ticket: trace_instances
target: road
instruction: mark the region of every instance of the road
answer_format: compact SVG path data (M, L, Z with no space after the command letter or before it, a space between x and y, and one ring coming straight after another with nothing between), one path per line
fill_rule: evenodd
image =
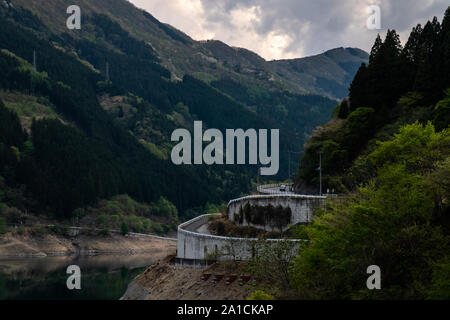
M283 192L284 191L280 191L280 185L282 184L275 184L271 185L263 185L258 188L258 190L260 193L267 194L285 194L289 195L294 194L296 193L292 191L288 191L291 186L292 185L286 185L286 187L287 191Z

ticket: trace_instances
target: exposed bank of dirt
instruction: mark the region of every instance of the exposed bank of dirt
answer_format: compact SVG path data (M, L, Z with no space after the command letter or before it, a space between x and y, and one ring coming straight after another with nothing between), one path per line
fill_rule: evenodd
M122 298L124 300L237 300L245 299L254 291L263 289L269 284L256 281L249 275L245 271L245 265L228 262L218 263L202 269L197 269L176 267L171 261L173 256L165 259L150 267L142 274L135 278Z
M63 255L80 254L78 255L101 254L112 254L117 253L126 254L149 253L161 253L161 258L176 250L176 242L162 239L140 236L124 236L119 234L111 233L107 235L97 235L81 234L71 237L52 234L50 233L37 236L33 236L28 234L20 235L18 234L8 233L0 237L0 257L22 257Z

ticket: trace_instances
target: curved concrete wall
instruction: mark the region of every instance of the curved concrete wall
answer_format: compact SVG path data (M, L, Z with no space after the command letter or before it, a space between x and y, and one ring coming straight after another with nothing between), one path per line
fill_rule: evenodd
M248 203L251 205L266 206L271 205L276 207L281 205L283 208L290 207L292 214L290 225L294 225L302 223L306 223L311 221L313 217L313 210L318 206L324 205L326 197L324 196L316 196L285 194L274 194L272 195L258 195L248 196L233 200L228 203L228 218L233 222L237 223L234 219L234 215L239 213L240 209L244 207ZM252 225L254 227L259 228L263 228L262 226ZM244 221L243 225L248 225L247 221Z
M178 228L177 258L192 260L200 260L209 259L212 253L217 252L228 253L232 249L233 255L222 255L217 258L220 260L228 260L236 258L238 260L248 260L252 255L252 249L259 239L253 238L242 238L224 237L200 233L195 231L201 226L209 222L210 217L221 216L217 214L209 214L207 215L202 215L182 224ZM276 243L277 242L286 240L268 239L267 241ZM295 244L299 244L302 240L287 240Z

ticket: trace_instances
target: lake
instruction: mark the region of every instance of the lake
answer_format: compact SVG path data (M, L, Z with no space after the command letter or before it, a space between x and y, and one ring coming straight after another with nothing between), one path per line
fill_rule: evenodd
M149 266L154 264L161 257L150 254L138 254L134 255L109 255L66 257L50 257L21 259L17 258L0 259L0 300L110 300L117 300L124 294L130 282ZM81 290L69 290L65 284L70 275L65 273L69 265L78 265L81 270Z

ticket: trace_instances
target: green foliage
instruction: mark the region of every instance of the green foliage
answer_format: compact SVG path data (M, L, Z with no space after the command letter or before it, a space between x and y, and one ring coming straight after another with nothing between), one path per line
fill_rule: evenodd
M251 249L252 258L250 261L248 267L251 273L260 278L275 282L278 287L286 291L291 287L291 281L293 278L292 270L291 266L297 254L298 247L295 243L288 241L271 242L263 241L258 241Z
M69 233L70 229L68 227L64 227L53 225L54 226L50 226L47 228L49 232L54 234L67 237L68 235L69 237L70 231Z
M315 170L318 166L317 155L318 150L324 152L323 181L327 188L334 188L339 192L353 190L361 183L367 183L374 173L365 174L364 169L372 170L370 162L366 155L374 149L376 140L387 140L399 127L418 121L423 124L431 120L438 131L447 128L450 122L449 111L450 63L450 37L449 8L446 12L442 24L435 18L423 27L419 25L414 27L404 48L401 45L398 35L395 30L388 30L384 41L378 35L371 52L369 65L362 64L352 82L348 99L343 100L338 109L338 117L329 124L318 130L307 144L301 163L296 184L310 193L313 185L317 190L318 180ZM333 150L322 151L326 144L331 144L328 140L333 142ZM339 128L332 125L340 119L346 119Z
M4 213L8 207L7 205L1 202L0 203L0 216L4 214Z
M70 216L74 209L93 203L97 197L106 198L119 193L123 187L121 183L129 184L133 188L133 178L124 168L121 162L114 158L112 154L101 145L94 142L77 129L63 125L58 120L43 120L32 124L34 156L23 164L24 171L28 173L25 178L29 187L40 200L43 205L49 206L61 215Z
M101 226L105 224L107 221L107 216L104 214L100 215L97 218L97 224L101 225Z
M450 140L450 131L436 132L432 124L422 125L416 123L402 128L391 141L381 142L369 157L376 165L378 169L374 179L358 190L357 194L348 198L330 202L327 207L319 210L317 219L296 234L303 238L305 231L310 241L302 245L293 267L292 283L299 297L310 299L418 299L448 296L448 286L444 285L445 277L442 272L448 267L445 263L439 262L450 248L448 228L448 220L445 216L449 209L448 203L442 197L447 198L442 192L446 178L444 174L438 179L443 185L436 183L436 177L433 173L437 170L449 170L445 164L450 154L448 147ZM382 271L382 290L368 291L365 287L367 276L365 272L368 265L379 265Z
M121 231L122 235L127 235L129 233L129 229L127 224L124 222L122 222L121 227Z
M175 228L179 224L176 207L166 199L162 198L156 203L147 204L138 202L127 195L120 195L112 197L108 200L102 200L95 206L87 208L80 216L82 223L91 224L94 216L95 222L99 227L107 229L116 229L121 227L122 223L125 223L130 231L141 233L166 233ZM165 228L161 225L164 224Z
M434 126L430 123L424 126L417 122L401 128L398 134L395 134L393 139L385 142L380 142L377 148L369 155L369 159L378 167L382 165L395 163L404 164L408 170L423 173L435 168L436 161L443 160L448 150L448 146L450 142L449 134L450 130L444 130L440 132L436 132Z
M431 287L428 291L428 298L436 300L450 300L450 257L448 254L446 257L439 261L434 264L433 269L432 283Z
M350 108L349 103L347 99L344 99L338 106L335 112L334 117L336 117L336 116L341 119L346 119L348 116L350 112Z
M374 128L375 123L374 122L374 118L375 110L371 108L359 108L349 114L348 118L347 126L351 133L358 135L369 136Z
M440 129L448 128L450 124L450 89L445 90L445 96L442 100L437 103L435 108L434 111L434 124L435 122L437 128Z
M166 198L162 197L152 206L152 212L154 215L168 217L172 220L175 221L179 220L178 219L178 212L176 207L169 201Z
M7 222L5 218L4 217L0 217L0 235L4 235L2 234L6 233L7 229Z
M53 26L46 27L36 15L25 9L0 7L0 41L3 49L0 53L0 89L4 92L14 91L28 97L27 103L8 105L23 113L22 121L31 121L31 117L37 113L56 119L64 119L63 123L47 120L34 122L30 139L21 136L15 122L4 121L7 125L0 127L13 131L19 142L0 147L0 172L7 180L8 187L15 188L19 185L26 186L27 195L33 198L33 211L50 214L57 218L70 218L76 209L94 205L99 200L126 193L141 202L157 202L162 196L176 206L179 217L186 218L198 214L198 208L204 208L207 203L221 203L250 190L255 168L251 166L238 166L226 169L216 166L179 167L172 164L167 156L172 144L169 138L172 131L181 126L189 128L194 119L200 119L210 128L282 128L281 149L288 150L303 144L303 139L316 125L329 119L329 112L335 103L331 99L317 96L302 96L282 91L274 84L275 92L270 92L253 81L238 83L234 81L223 91L217 83L207 84L187 74L182 81L171 82L171 72L162 66L156 52L148 40L137 40L124 25L123 19L104 14L88 14L78 36L74 36L70 33L54 34ZM190 43L190 39L159 22L145 13L142 21L149 20L175 44ZM123 105L116 106L117 112L110 113L99 105L98 96L125 96ZM280 175L285 175L287 168L286 157L281 157ZM37 53L37 72L32 66L32 50ZM109 63L109 81L105 81L106 63ZM173 208L169 208L166 212L176 221ZM23 122L23 126L28 130L31 124ZM199 70L189 70L188 74Z
M17 15L5 19L3 9L0 15L0 41L5 49L0 52L0 89L36 95L57 114L74 126L70 129L49 120L36 121L32 132L34 151L20 169L9 147L14 146L20 150L24 141L23 134L16 132L11 135L22 141L0 148L2 161L8 161L8 166L0 165L0 170L12 187L19 183L27 186L38 204L33 210L44 212L53 212L56 217L69 217L75 208L92 205L96 199L108 198L115 194L128 193L141 202L155 202L162 196L172 202L183 216L190 209L204 206L207 202L220 203L249 190L251 183L249 177L254 175L251 167L239 166L230 170L206 166L191 168L174 166L167 158L167 150L171 148L170 134L179 125L168 117L174 112L188 116L186 108L180 107L181 102L211 127L227 128L234 127L254 127L258 124L266 128L264 119L203 82L187 77L181 82L168 82L171 73L159 64L154 51L147 43L135 39L107 16L87 17L82 38L73 38L68 34L53 37L53 43L21 25L31 21L22 21ZM127 97L143 97L132 101L135 112L130 117L116 122L98 103L97 94L123 94L128 91ZM35 74L30 65L30 48L36 49L40 74ZM103 77L97 70L104 71L107 60L110 66L111 83L102 83ZM22 129L13 127L19 122L5 121L4 128L17 131ZM60 149L60 134L69 143ZM209 107L212 103L218 108L213 113ZM17 180L15 175L17 170L21 171ZM142 144L138 139L144 139L147 143ZM66 165L66 159L73 159L71 162ZM70 48L77 52L75 58ZM192 185L198 186L194 191Z
M248 298L246 299L249 300L257 301L270 300L275 300L275 298L271 295L263 291L259 290L252 292Z

